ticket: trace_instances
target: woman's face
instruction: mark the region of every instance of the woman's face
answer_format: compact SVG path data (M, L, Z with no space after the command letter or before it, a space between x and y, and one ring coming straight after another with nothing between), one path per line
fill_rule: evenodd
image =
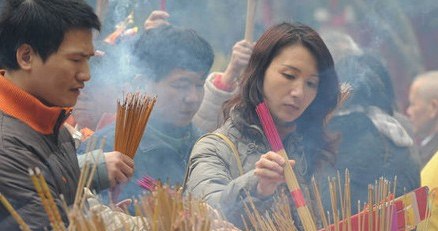
M317 65L316 59L313 56L305 47L300 44L293 45L284 47L272 61L265 72L263 89L264 99L277 125L287 124L292 122L299 118L316 97L319 81Z

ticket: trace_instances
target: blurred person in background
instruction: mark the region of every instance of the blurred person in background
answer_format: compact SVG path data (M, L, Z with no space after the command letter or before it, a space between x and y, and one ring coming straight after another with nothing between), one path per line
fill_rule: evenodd
M438 150L438 71L431 71L417 76L410 87L409 98L409 106L407 109L407 114L413 125L416 139L419 147L422 167L427 163Z
M407 113L413 124L418 146L419 146L422 163L421 178L421 182L422 186L428 186L431 193L429 194L434 195L431 205L431 218L418 226L420 228L428 228L428 230L438 230L438 199L437 195L438 191L438 115L438 71L432 71L421 74L416 77L411 85L409 95L409 106L407 110Z
M368 185L372 184L382 176L391 182L397 176L397 188L394 196L399 196L420 187L420 170L415 154L413 140L403 126L394 116L395 111L392 90L387 88L392 86L384 81L389 81L389 77L381 77L388 74L376 67L377 59L367 54L346 56L335 65L341 83L347 84L350 89L350 95L342 107L336 111L328 127L334 132L338 132L341 138L336 164L336 168L343 174L345 169L349 169L352 207L352 211L357 211L357 201L368 201ZM382 63L378 64L383 67Z

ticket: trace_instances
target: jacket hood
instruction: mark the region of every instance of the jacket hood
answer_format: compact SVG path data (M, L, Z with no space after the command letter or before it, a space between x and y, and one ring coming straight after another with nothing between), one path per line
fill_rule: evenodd
M366 114L367 116L372 122L378 131L385 136L391 140L396 146L403 147L410 147L414 144L413 140L407 132L405 128L392 116L386 113L379 108L374 106L370 106L365 108L362 106L355 106L350 108L338 111L337 115L341 116L350 114L354 112L358 112Z

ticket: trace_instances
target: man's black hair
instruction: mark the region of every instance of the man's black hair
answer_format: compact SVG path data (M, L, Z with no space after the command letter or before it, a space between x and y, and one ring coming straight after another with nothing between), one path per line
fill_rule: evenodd
M145 31L134 44L133 56L136 66L146 72L145 74L151 79L158 82L165 78L170 72L178 68L204 74L205 77L212 65L214 58L214 53L210 44L193 30L180 28L169 25L163 26Z
M65 33L71 29L95 29L100 30L100 22L93 10L88 4L81 0L6 0L3 5L0 15L0 67L11 70L17 70L19 67L16 58L16 50L23 44L27 44L45 61L49 56L57 51L64 38Z

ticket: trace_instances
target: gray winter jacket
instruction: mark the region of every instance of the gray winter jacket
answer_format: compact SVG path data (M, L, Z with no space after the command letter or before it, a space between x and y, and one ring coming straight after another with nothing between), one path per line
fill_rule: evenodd
M248 202L246 191L250 194L254 203L259 211L263 214L267 209L271 209L274 201L273 196L267 197L261 197L257 195L256 188L259 179L254 175L255 164L260 158L260 156L270 150L268 143L261 129L255 125L245 125L245 130L254 135L252 138L244 137L235 126L243 121L234 113L231 119L227 120L224 125L214 132L226 135L234 144L238 151L243 169L243 175L240 175L236 158L228 144L222 138L212 135L206 136L199 140L194 146L190 157L185 187L185 192L195 197L204 199L208 203L215 208L220 210L230 222L234 223L238 227L243 228L241 216L245 214L243 204ZM292 133L283 140L283 143L290 159L297 160L294 169L302 189L308 188L308 184L311 176L315 173L313 162L309 156L304 154L304 147L302 139L299 135ZM299 225L298 217L294 215L294 220ZM293 200L289 200L292 205Z
M40 199L29 176L28 169L38 167L41 171L47 182L50 192L53 196L60 210L65 222L67 222L66 214L62 212L60 195L62 194L68 206L73 203L80 173L75 151L73 140L65 127L61 126L64 120L69 114L61 108L45 106L37 99L17 87L0 75L0 191L9 201L32 230L39 230L49 226L49 221ZM0 230L18 230L18 224L4 207L0 204Z

